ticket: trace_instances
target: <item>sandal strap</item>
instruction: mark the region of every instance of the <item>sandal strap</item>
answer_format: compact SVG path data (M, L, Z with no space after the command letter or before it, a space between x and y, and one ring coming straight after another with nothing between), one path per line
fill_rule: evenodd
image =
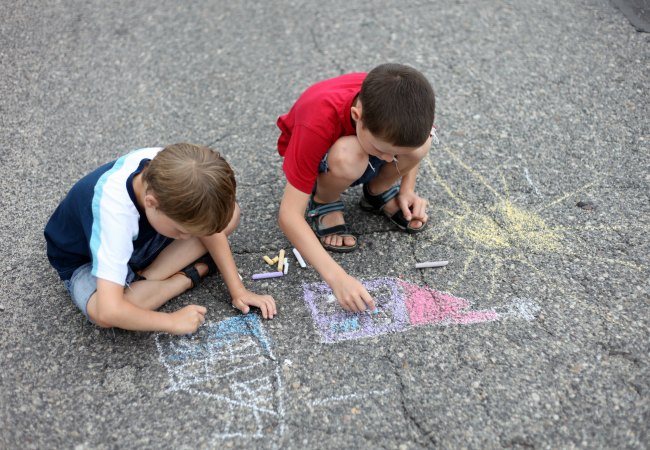
M194 266L194 262L192 264L186 267L177 273L182 274L191 280L192 285L191 288L197 287L201 283L201 278L197 270Z
M367 183L363 185L363 194L367 202L373 207L380 210L391 200L399 194L400 184L394 186L380 194L371 194L368 187Z
M218 271L218 269L215 262L211 256L210 253L206 253L205 255L198 259L193 263L193 267L194 266L199 263L201 263L205 264L208 268L208 270L205 276L208 276L214 274Z
M309 203L309 209L307 213L308 217L312 218L331 213L337 211L344 211L344 205L341 200L330 203L319 203L314 201L312 196Z
M200 263L204 264L209 268L205 276L211 275L217 272L218 268L217 268L216 264L209 253L207 253L187 266L177 273L182 274L191 280L192 284L192 288L197 287L201 282L203 280L195 266Z
M319 238L324 237L331 235L350 236L355 237L351 233L349 228L347 224L338 224L340 225L335 225L331 227L325 228L321 228L315 227L314 232Z

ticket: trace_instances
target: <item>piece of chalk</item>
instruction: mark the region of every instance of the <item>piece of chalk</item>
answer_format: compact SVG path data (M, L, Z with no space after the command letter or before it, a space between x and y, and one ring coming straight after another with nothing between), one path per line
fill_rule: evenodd
M288 272L288 258L284 257L283 273L286 275Z
M306 264L302 256L296 248L293 248L293 252L301 267L304 268L306 267Z
M256 280L270 278L281 277L283 276L283 272L270 272L266 273L263 273L253 274L251 279Z
M416 263L415 267L419 269L422 268L430 268L441 267L445 266L450 262L446 261L435 261L433 262L428 262Z
M284 262L285 258L285 250L283 249L281 249L277 257L277 267L278 271L283 271Z
M272 264L274 264L278 263L279 258L278 258L277 254L271 261L272 261Z
M277 270L281 272L283 271L283 268L285 256L285 250L283 249L279 250Z
M273 260L266 255L264 255L263 258L266 263L271 266L275 264L274 263Z

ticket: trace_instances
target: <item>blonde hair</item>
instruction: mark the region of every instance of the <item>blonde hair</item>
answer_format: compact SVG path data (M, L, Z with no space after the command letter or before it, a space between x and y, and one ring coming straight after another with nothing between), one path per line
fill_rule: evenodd
M186 228L189 233L199 236L205 236L223 231L231 220L235 209L236 193L236 183L233 170L219 153L205 146L186 143L178 143L166 147L153 158L143 172L143 180L146 184L148 192L152 193L158 201L158 209L174 221Z

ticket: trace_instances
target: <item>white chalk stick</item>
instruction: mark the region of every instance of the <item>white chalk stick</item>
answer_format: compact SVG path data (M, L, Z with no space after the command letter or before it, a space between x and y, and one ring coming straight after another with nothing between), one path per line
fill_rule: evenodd
M288 258L284 257L283 273L286 275L288 272Z
M430 268L441 267L445 266L450 262L448 261L435 261L433 262L428 262L416 263L415 268L419 269L422 268Z
M306 267L306 264L303 258L299 252L296 248L293 248L293 252L301 267L304 268Z

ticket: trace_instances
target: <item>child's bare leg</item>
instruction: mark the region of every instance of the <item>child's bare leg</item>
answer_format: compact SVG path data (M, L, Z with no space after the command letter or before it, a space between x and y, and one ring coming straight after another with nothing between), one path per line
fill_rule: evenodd
M401 178L401 173L406 173L417 167L422 159L427 154L429 146L425 146L407 154L399 155L397 165L393 162L384 164L380 170L378 175L371 180L368 184L371 194L378 194L384 192L390 188L395 182ZM390 215L398 211L399 207L397 198L393 198L384 206L384 211ZM412 220L411 227L418 228L424 225L420 220Z
M319 173L314 200L320 203L330 203L339 200L341 193L363 174L368 164L368 156L362 149L356 136L345 136L336 141L328 153L328 172ZM353 246L356 240L350 236L344 237L336 235L331 235L324 238L324 243L334 246ZM322 223L325 228L345 223L342 211L336 211L322 217Z
M132 303L144 309L157 309L171 299L191 288L193 282L186 276L178 272L191 263L205 254L207 250L198 237L185 240L176 240L164 249L151 265L139 274L145 278L130 284L125 291L125 298ZM239 223L241 213L237 204L233 216L223 232L229 235L235 230ZM199 263L195 267L202 278L208 271L207 264Z
M164 280L141 280L131 283L125 290L125 299L131 303L141 308L151 310L156 310L173 298L183 293L191 287L191 280L183 274L178 273ZM207 271L207 266L200 264L196 266L200 276L204 276Z
M183 274L177 273L182 269L206 253L206 249L198 238L192 238L187 240L176 240L163 250L150 266L139 274L145 278L131 283L125 290L125 298L130 302L144 309L157 309L172 298L179 295L189 289L192 284L191 280ZM197 264L196 268L200 275L204 276L209 268L204 264Z
M189 264L205 254L208 251L198 238L192 238L185 240L176 240L163 250L153 263L139 273L145 280L164 280L170 277ZM241 214L239 206L237 204L231 220L223 232L229 235L235 230L239 223Z

